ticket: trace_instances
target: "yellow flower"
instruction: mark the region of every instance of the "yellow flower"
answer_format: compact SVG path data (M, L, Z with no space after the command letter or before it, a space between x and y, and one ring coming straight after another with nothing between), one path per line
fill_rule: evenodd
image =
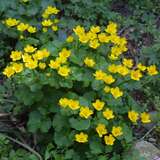
M93 40L97 38L97 34L90 31L89 31L86 36L91 40Z
M113 54L112 54L107 57L111 60L117 60L118 58L119 57Z
M75 140L80 143L84 143L88 142L88 135L82 132L80 132L80 133L75 135Z
M23 71L23 64L19 63L12 63L13 70L17 73L19 73Z
M92 58L86 57L84 60L85 65L89 67L93 67L95 64L95 62Z
M37 60L43 60L41 59L46 58L50 55L49 51L48 51L45 49L41 50L38 50L33 56L34 59Z
M112 75L105 75L103 79L103 81L107 84L113 84L111 83L115 82L115 80Z
M124 58L123 61L123 65L129 68L132 68L133 66L133 60L132 59L128 59Z
M48 30L45 26L42 30L44 33L48 31Z
M58 69L60 67L60 63L58 61L50 60L49 67L53 69Z
M58 26L53 25L52 27L51 27L53 31L57 31L58 30Z
M57 14L61 11L55 7L49 6L48 5L47 11L48 13L53 14Z
M147 67L148 74L152 76L155 75L159 74L158 73L158 72L155 65L150 65L152 66Z
M67 62L67 58L63 56L58 57L56 58L56 62L60 64L63 64Z
M89 37L87 35L83 34L82 33L79 37L79 41L82 43L87 43L89 41Z
M50 19L46 19L42 21L42 26L47 27L51 26L53 23Z
M98 38L101 43L108 43L110 41L110 37L108 36L104 33L100 33L99 35L98 33Z
M43 18L48 18L49 16L45 11L42 15Z
M151 122L150 115L148 113L144 112L142 113L141 114L141 121L144 123L150 123Z
M29 33L35 33L37 31L36 27L31 26L30 25L27 29Z
M73 36L68 36L66 40L68 43L72 43L74 39Z
M136 112L132 110L133 111L129 111L128 114L128 118L134 123L136 123L138 119L139 114Z
M38 65L38 61L35 60L31 60L25 63L25 67L29 68L30 69L35 69Z
M100 42L99 44L98 39L93 39L95 40L90 41L89 46L94 49L98 48L100 46Z
M93 75L94 75L96 80L103 80L103 78L104 78L106 74L101 70L97 70Z
M97 134L98 132L99 137L101 137L106 134L107 134L107 130L104 124L101 123L100 122L96 128Z
M12 60L12 61L16 61L21 59L22 55L22 52L18 51L12 51L10 57Z
M90 29L91 32L96 33L100 32L100 27L98 26L92 26Z
M42 53L44 58L45 58L49 57L50 53L47 49L44 49L40 50Z
M66 49L67 48L63 48L59 54L60 57L65 57L66 58L70 57L71 53L71 51Z
M70 101L66 98L62 98L59 100L59 104L61 107L65 107L64 108L68 106L69 102Z
M48 18L49 15L53 14L57 14L61 11L55 7L51 6L48 6L45 10L43 14L42 15L43 18Z
M105 30L106 32L112 34L116 34L117 32L117 24L113 22L109 22L109 23L106 29Z
M27 24L21 23L17 26L17 30L22 31L22 32L28 29L29 25Z
M34 47L30 45L27 45L24 49L24 51L30 53L34 52L37 48Z
M5 20L5 24L10 27L12 27L18 25L19 22L20 21L13 18L9 18Z
M118 67L114 64L112 64L108 66L108 71L112 73L117 73L118 69Z
M138 81L139 81L142 76L142 74L140 70L132 70L131 73L131 79Z
M81 107L80 110L79 116L83 118L88 119L93 113L94 112L87 107Z
M95 99L97 100L93 103L92 104L95 109L99 111L102 110L105 104L104 102L99 100L100 99Z
M43 52L39 50L37 51L36 52L36 53L32 55L35 61L36 60L42 60L44 58L43 53Z
M3 74L5 75L9 78L10 77L13 75L14 75L15 72L12 66L8 66L4 69Z
M118 88L120 87L114 87L116 88L111 88L111 93L115 99L116 99L122 96L123 94L123 92Z
M108 120L113 119L115 117L112 110L111 110L107 108L107 110L106 108L104 112L103 110L103 114L104 118L106 118Z
M73 99L69 100L68 105L70 109L75 110L79 109L80 107L79 101L77 100L71 100Z
M23 62L28 62L32 60L32 59L31 55L30 55L26 53L23 55L22 56Z
M118 127L113 126L112 131L113 136L116 137L121 136L123 133L122 129L119 125Z
M118 65L117 68L118 73L123 76L127 76L125 75L129 74L129 70L126 66Z
M76 35L84 34L85 32L84 28L79 25L77 26L75 26L77 27L72 30L74 31Z
M121 55L122 53L122 51L120 47L118 46L113 46L111 49L111 55L113 55L117 57Z
M104 136L104 140L106 145L113 145L114 143L115 139L111 134L108 136Z
M38 65L41 70L42 68L42 70L46 68L46 64L41 62L38 64Z
M137 67L140 71L144 71L148 68L140 63L138 63Z
M64 77L67 77L68 76L70 72L70 68L69 68L66 66L61 66L63 67L59 67L58 72L58 74Z
M107 93L111 92L110 91L110 87L109 86L105 86L104 88L104 92Z
M119 46L115 46L120 49L120 47L122 47L121 43L121 39L120 36L116 35L117 34L114 34L110 35L110 38L111 42Z

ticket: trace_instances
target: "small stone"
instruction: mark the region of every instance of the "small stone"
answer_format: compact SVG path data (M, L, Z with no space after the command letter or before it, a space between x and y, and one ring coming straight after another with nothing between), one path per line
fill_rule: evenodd
M152 144L146 141L140 141L136 143L134 147L135 149L139 151L140 155L146 159L147 160L159 160L160 158L160 150L157 148Z
M153 138L149 138L148 141L151 142L156 142L156 139Z

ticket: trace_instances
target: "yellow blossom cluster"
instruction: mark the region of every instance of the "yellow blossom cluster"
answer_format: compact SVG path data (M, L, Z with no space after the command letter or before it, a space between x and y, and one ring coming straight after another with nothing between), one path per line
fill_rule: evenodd
M128 112L128 118L132 121L130 122L136 123L139 118L139 113L133 110L132 110ZM140 116L142 123L150 123L151 121L150 115L148 113L144 112L140 114Z
M59 19L55 18L53 20L52 16L55 15L56 15L61 11L56 8L57 7L52 6L48 6L42 14L43 19L44 18L41 23L43 28L43 32L47 32L47 31L50 26L53 31L57 31L58 29L57 23L59 22ZM37 28L36 27L31 25L27 23L21 22L21 21L14 18L11 18L11 17L4 20L4 24L9 27L14 27L19 31L22 33L26 31L27 31L27 32L32 34L37 32ZM19 37L22 38L23 38L23 36Z
M108 43L111 43L111 49L110 53L106 53L109 59L109 64L106 69L100 69L97 67L96 58L91 55L85 55L82 59L84 66L80 66L82 67L91 68L92 74L96 81L100 81L104 84L103 92L112 95L116 99L122 97L124 93L119 86L114 85L118 81L117 74L123 77L128 76L133 80L139 81L146 73L151 76L157 75L158 71L155 65L146 66L141 63L135 64L133 59L128 58L124 58L120 61L113 65L112 60L117 60L123 52L127 51L127 40L124 38L119 36L117 31L118 29L117 24L113 22L109 22L109 23L103 31L99 26L91 26L88 32L81 26L77 25L73 30L76 36L68 36L66 40L67 44L73 42L77 43L75 37L77 37L81 44L87 44L90 48L96 49ZM12 51L10 55L12 62L4 69L3 74L9 77L17 73L21 73L24 69L28 69L32 70L37 69L39 70L37 71L44 72L47 67L54 70L61 76L66 78L72 74L69 59L72 53L68 48L63 48L58 52L58 56L56 55L52 55L46 48L39 49L36 47L29 44L24 47L22 51L16 50ZM110 106L106 106L106 104L100 97L93 101L90 105L81 105L79 100L64 98L59 98L59 105L63 108L70 109L76 113L77 113L79 118L85 120L90 119L94 119L95 115L101 115L103 120L107 122L111 121L117 118L118 116L111 108ZM113 145L117 137L122 136L123 134L123 128L120 126L112 126L111 129L107 128L105 124L96 122L95 130L98 137L103 138L106 145ZM51 28L54 32L58 30L57 22L60 20L52 18L60 12L57 8L52 6L48 6L42 14L43 19L41 23L44 32ZM23 23L16 19L12 18L8 18L3 22L9 27L16 27L19 31L23 32L27 31L30 33L35 33L37 30L37 28L29 25L30 24ZM148 123L152 121L149 114L145 112L139 113L131 109L128 113L128 118L132 123L136 123L140 119L142 123ZM88 134L83 132L75 134L75 141L80 143L84 143L88 142ZM50 73L45 74L49 77ZM53 59L53 56L57 57Z
M71 51L66 49L67 48L63 48L61 51L60 53L59 51L59 56L54 60L50 60L49 67L50 65L50 68L58 70L58 74L64 77L68 76L71 70L70 69L67 65L62 65L65 64L66 64L69 57L70 57L71 53Z
M30 45L27 45L24 49L24 51L23 52L19 51L12 51L10 57L11 58L13 62L11 62L9 66L8 66L4 69L3 74L7 76L8 77L10 77L16 73L19 73L23 71L24 67L28 68L29 69L34 69L38 67L38 65L40 69L45 69L46 65L42 60L48 57L49 57L50 54L48 50L47 49L37 50L38 49ZM15 64L16 66L16 71L15 68ZM20 62L21 61L23 62Z
M78 113L81 118L87 119L91 117L94 113L94 109L99 112L100 111L102 111L102 114L105 119L108 120L115 118L115 116L113 112L114 111L109 108L106 108L105 106L105 102L101 101L100 99L96 99L92 104L93 110L91 107L85 106L81 106L79 101L77 100L65 98L60 98L59 101L59 105L64 108L68 107L69 108L72 110L79 110L79 113ZM98 123L95 129L99 137L101 138L103 137L106 145L113 145L115 140L116 140L116 137L123 135L123 130L121 126L113 126L110 134L105 125L106 124L100 123ZM88 142L88 134L83 132L81 132L76 134L75 135L75 141L79 142L80 143L84 143ZM128 118L132 121L130 122L136 123L139 118L139 113L133 110L132 110L128 112ZM142 123L150 123L151 121L150 116L148 113L144 112L140 114L140 116Z
M142 77L144 72L147 71L147 74L153 76L153 75L157 75L158 73L157 69L155 65L148 66L148 67L144 65L143 65L140 63L137 64L136 69L132 69L132 68L134 64L133 65L133 61L132 59L128 59L124 58L122 62L122 64L118 64L118 65L113 64L109 65L107 69L110 73L115 73L113 74L117 73L121 75L121 76L125 76L130 75L130 78L134 80L139 81Z
M122 135L123 135L122 127L118 126L113 126L110 134L108 134L108 130L107 130L105 125L103 123L99 123L96 128L96 132L97 132L99 137L102 138L100 137L104 137L104 141L106 145L113 145L115 140L116 140L116 137L118 137ZM85 132L81 132L75 135L75 141L79 142L80 143L84 143L88 142L88 134L84 133Z
M21 22L21 21L14 18L7 18L4 22L4 24L8 26L9 27L16 27L17 30L21 32L25 32L26 31L32 34L33 33L37 32L37 28L33 26L26 23Z
M107 74L101 70L97 70L93 75L94 75L96 80L100 80L104 82L104 83L108 85L114 83L115 82L115 78L113 78L113 76L109 74Z
M54 31L57 31L58 29L57 23L59 22L59 19L56 18L52 20L52 18L53 16L58 14L60 12L59 8L58 10L55 6L48 6L44 11L42 14L43 19L44 18L42 22L41 23L43 28L43 32L48 32L46 31L50 28L49 27Z
M117 59L123 52L127 51L127 46L126 48L127 43L126 39L122 37L118 36L117 29L117 24L113 22L109 22L109 23L103 32L101 32L101 28L98 26L92 26L88 32L86 32L84 28L82 26L78 26L73 29L74 33L78 36L80 42L84 44L88 43L88 44L91 48L95 49L101 46L101 44L108 43L113 43L114 45L111 49L111 53L109 54L109 58L113 60Z
M33 69L39 68L39 69L43 70L48 66L52 69L56 69L59 75L66 77L68 76L71 70L70 69L66 64L68 59L71 54L71 51L64 48L59 52L59 56L54 60L50 59L49 64L48 63L47 58L50 57L50 53L46 48L38 50L37 48L31 45L26 45L23 51L12 51L10 57L12 60L11 65L7 66L2 73L8 77L10 77L16 73L20 73L24 68ZM18 61L17 64L19 64L20 69L18 70L20 71L14 71L13 67L12 67L14 63L12 62L14 62ZM21 60L22 62L22 63L20 62ZM16 69L18 67L17 65Z
M94 108L95 110L99 111L103 111L102 113L104 118L107 120L113 119L116 116L112 113L114 112L110 109L105 107L105 109L104 110L105 102L101 101L100 99L96 99L95 102L92 103L93 109L91 109L90 108L90 107L85 106L81 106L79 101L77 100L65 98L61 98L59 101L59 105L64 108L68 107L69 108L72 110L76 110L79 109L79 116L82 118L87 119L91 117L94 113L93 110ZM96 132L98 133L99 137L102 137L104 134L104 140L107 145L113 145L114 143L115 137L121 136L123 134L122 129L120 126L113 126L112 130L112 134L113 136L111 138L111 133L109 136L105 134L109 133L108 132L104 124L98 124L98 126L96 128ZM88 135L86 133L80 132L80 133L75 135L75 140L80 143L84 143L88 141Z
M75 110L80 109L79 116L82 118L88 119L93 113L93 110L89 109L91 108L87 106L80 106L80 102L77 100L70 99L66 98L61 98L59 101L59 105L62 107L66 108L68 106L71 110ZM96 99L95 102L92 103L93 109L97 110L98 111L103 111L102 113L104 118L108 120L113 119L115 116L112 110L108 108L105 107L105 110L103 110L105 105L105 102L101 101L100 99Z
M55 7L51 6L48 6L45 10L42 15L43 18L48 18L49 16L58 14L60 11L60 10Z
M107 86L104 87L104 92L107 93L111 93L115 99L116 99L122 96L123 95L123 91L120 90L119 87L115 87L113 88L112 86L112 88L107 85L109 85L115 82L116 80L117 79L113 78L113 76L109 74L107 74L103 71L102 70L98 70L93 74L96 80L100 80L104 82Z

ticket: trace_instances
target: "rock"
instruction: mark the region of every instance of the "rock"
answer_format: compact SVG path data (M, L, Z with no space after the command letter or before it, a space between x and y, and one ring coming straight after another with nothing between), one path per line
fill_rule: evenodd
M157 148L152 144L146 141L140 141L136 143L134 147L134 149L138 150L140 154L140 156L144 157L146 160L160 160L160 150Z
M156 142L156 139L153 138L149 138L148 141L151 142Z

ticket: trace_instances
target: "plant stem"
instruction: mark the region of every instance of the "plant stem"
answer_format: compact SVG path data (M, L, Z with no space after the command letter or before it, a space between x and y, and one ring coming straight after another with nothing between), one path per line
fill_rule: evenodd
M9 136L5 135L5 137L12 141L13 141L13 142L18 144L32 153L37 156L39 160L43 160L42 156L37 152L34 150L29 146L27 144L23 144L23 143Z
M0 101L6 101L4 102L14 103L12 104L16 103L16 101L8 99L0 99Z
M141 138L139 139L142 140L148 135L152 132L155 127L155 124L150 130L146 132L144 136Z

